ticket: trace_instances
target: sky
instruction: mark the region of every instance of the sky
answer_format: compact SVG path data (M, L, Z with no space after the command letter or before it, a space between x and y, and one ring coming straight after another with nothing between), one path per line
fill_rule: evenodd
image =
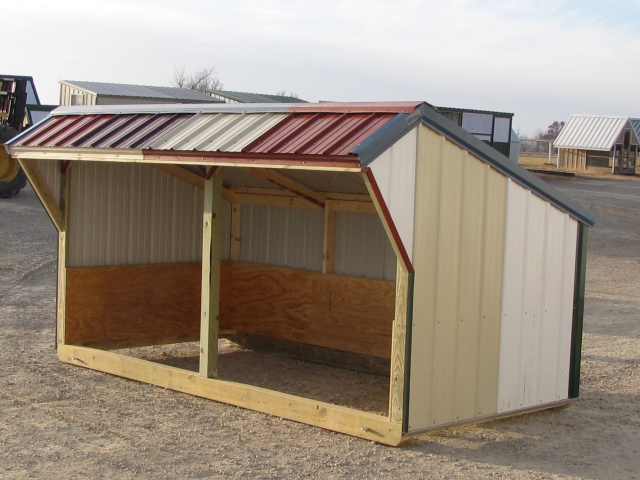
M157 0L31 0L20 5L20 11L3 23L3 38L15 41L4 49L0 74L33 76L42 103L59 104L59 79L170 86L176 68L183 67L187 73L214 66L225 90L272 94L284 90L308 101L425 101L434 105L514 113L513 128L530 137L556 120L565 121L574 113L640 117L640 97L637 86L640 76L640 0L393 0L380 1L296 0Z

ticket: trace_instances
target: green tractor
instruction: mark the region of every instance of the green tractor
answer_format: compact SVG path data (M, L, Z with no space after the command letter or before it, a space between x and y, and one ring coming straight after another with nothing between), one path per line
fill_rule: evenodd
M26 76L0 75L0 198L9 198L17 195L27 182L27 178L17 162L8 155L3 145L22 131L45 118L49 111L57 107L53 106L41 105L35 87L32 77Z

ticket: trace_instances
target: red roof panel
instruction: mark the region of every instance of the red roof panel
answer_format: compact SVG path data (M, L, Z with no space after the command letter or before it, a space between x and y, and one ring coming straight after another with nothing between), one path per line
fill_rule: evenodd
M346 155L357 145L383 125L396 114L388 113L292 113L287 119L279 123L242 150L246 153L259 153L336 155Z

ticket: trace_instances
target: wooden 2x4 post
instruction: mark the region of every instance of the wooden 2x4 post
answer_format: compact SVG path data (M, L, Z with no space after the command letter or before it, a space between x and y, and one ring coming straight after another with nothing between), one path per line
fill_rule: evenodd
M222 200L222 176L219 169L211 177L205 180L203 229L201 312L200 345L200 360L199 373L201 377L212 378L217 377L220 283L221 220Z

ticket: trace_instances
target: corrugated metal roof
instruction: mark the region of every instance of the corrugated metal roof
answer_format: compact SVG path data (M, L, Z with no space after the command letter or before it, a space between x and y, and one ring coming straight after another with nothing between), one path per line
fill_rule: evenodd
M172 114L56 115L38 129L18 139L13 145L24 147L99 148L133 148L143 150L159 150L217 152L239 152L261 154L347 155L353 148L387 122L394 114L387 113L355 114L321 113L223 113Z
M164 87L124 84L98 82L78 81L74 81L64 80L62 83L91 92L98 95L109 96L131 97L168 100L219 103L220 101L208 95L185 88L169 87Z
M272 102L277 103L306 103L306 101L296 97L283 95L260 94L247 92L243 92L220 90L212 90L212 94L221 96L240 103L268 103Z
M216 164L219 157L223 164L234 161L234 156L254 166L283 166L307 169L366 169L368 164L418 125L422 123L510 178L541 196L585 224L594 225L591 215L564 195L445 118L424 102L391 102L387 103L275 104L242 104L150 106L68 107L56 109L48 119L7 143L12 155L25 158L42 153L43 147L54 147L46 152L47 158L75 155L92 154L108 159L107 149L112 147L119 162L130 153L136 159L132 161L175 162L190 164ZM68 147L58 153L56 147ZM199 152L213 152L206 156Z
M629 117L585 115L572 115L554 142L554 147L561 148L573 148L590 150L609 151L613 146L625 125L629 122Z
M635 133L637 138L640 140L640 118L631 118L630 121Z

